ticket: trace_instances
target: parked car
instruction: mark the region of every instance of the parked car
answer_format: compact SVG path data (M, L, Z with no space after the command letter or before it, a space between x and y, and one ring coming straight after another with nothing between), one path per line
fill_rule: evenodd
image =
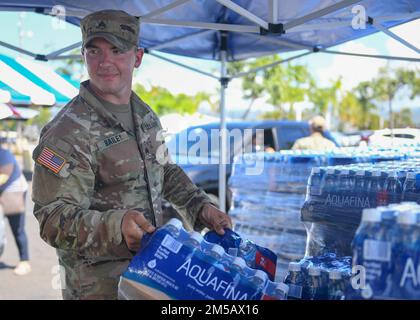
M338 143L343 147L355 147L357 146L366 145L369 138L369 136L374 132L367 130L362 130L364 131L345 132L345 133L334 131L336 132L331 132L331 134Z
M386 129L378 130L374 131L372 135L369 136L368 143L369 146L386 147L391 147L409 145L415 145L420 144L420 129L410 128L396 128L391 131L390 129Z
M216 201L218 201L219 159L219 134L218 136L219 122L203 125L190 127L173 136L167 144L172 160L182 167L185 172L196 185L204 190ZM230 176L232 169L233 158L244 150L249 150L256 151L255 147L252 145L257 129L261 129L264 137L264 149L274 151L291 149L295 141L300 138L310 135L310 128L308 122L301 121L271 120L262 121L228 122L226 126L229 134L230 132L228 155L226 170L226 182ZM226 208L230 208L231 198L231 192L227 187ZM332 136L327 132L325 136L338 145ZM171 205L165 203L166 209ZM188 141L188 137L193 141Z

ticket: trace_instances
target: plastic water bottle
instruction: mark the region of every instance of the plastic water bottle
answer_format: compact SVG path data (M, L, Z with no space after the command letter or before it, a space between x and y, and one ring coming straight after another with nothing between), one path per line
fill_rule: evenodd
M367 184L367 179L365 175L365 170L357 170L355 177L355 185L354 187L356 196L359 198L365 197L367 194L367 188L366 190Z
M313 196L317 197L321 195L321 189L322 177L321 168L317 167L313 167L315 168L312 168L311 174L308 181L308 190L307 195L308 193L311 197Z
M355 236L352 243L353 251L353 265L363 265L364 260L363 249L365 239L370 236L376 231L377 225L380 221L380 214L378 210L368 208L363 210L361 222L358 228L357 228Z
M406 201L414 201L420 204L420 173L412 172L407 172L407 174L405 182L403 188L403 200Z
M386 191L385 190L383 173L379 170L373 170L372 174L369 193L370 195L371 203L373 203L373 207L383 206L388 204L388 200Z
M288 273L285 278L284 283L285 283L289 286L288 295L288 299L291 300L298 300L302 299L302 295L303 289L305 282L304 276L301 269L301 265L299 263L295 262L290 262L288 268Z
M334 168L327 168L327 170L324 176L323 183L321 187L321 190L322 196L326 198L328 194L333 192L337 190L336 188L337 182L337 176Z
M240 257L234 257L233 261L232 261L230 269L235 274L244 275L245 273L245 268L247 267L244 259Z
M264 271L260 270L253 270L253 273L249 279L252 284L256 290L262 290L265 284L268 279L267 275Z
M178 237L183 226L182 222L178 219L174 218L171 218L163 227L163 229L167 230L172 236L176 238Z
M289 287L287 284L283 283L279 282L281 283L277 283L273 290L272 295L274 297L278 300L287 300L288 295Z
M404 299L420 299L420 289L417 276L418 252L419 252L418 243L418 236L417 217L415 212L411 210L406 210L399 213L397 220L398 225L393 236L394 248L393 252L395 257L393 279L393 284L392 297Z
M395 171L388 175L388 176L385 183L385 189L387 193L389 203L397 203L401 202L402 193L403 189L401 183L399 179L396 171Z
M309 277L307 285L306 296L305 294L305 299L312 300L326 299L326 295L324 295L322 285L321 273L321 269L317 267L309 267L308 272Z
M338 270L332 270L329 272L328 289L328 300L344 300L345 284L342 278L342 273Z
M202 243L204 239L202 235L198 232L194 231L188 233L188 236L184 243L187 247L191 248L192 250L191 254L194 254L196 250L201 250L201 243Z

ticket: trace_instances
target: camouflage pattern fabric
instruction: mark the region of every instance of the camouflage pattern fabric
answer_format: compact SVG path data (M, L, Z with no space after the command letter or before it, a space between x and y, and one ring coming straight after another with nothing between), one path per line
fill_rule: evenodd
M110 113L103 107L95 96L90 92L87 81L81 84L80 93L48 124L43 128L39 143L33 153L35 164L33 187L34 214L39 223L41 236L47 243L56 248L60 265L64 267L65 277L64 299L116 299L119 277L126 267L133 255L127 248L121 232L122 219L128 209L138 209L154 225L158 227L162 224L162 213L161 202L163 197L185 212L185 219L198 230L204 227L196 218L204 203L211 203L210 198L192 183L186 174L175 164L168 162L168 152L163 140L160 121L151 109L132 92L131 99L135 128L135 133L126 128Z
M317 132L314 132L311 136L298 139L294 144L292 148L294 150L309 150L328 151L332 150L336 148L335 144L331 141L322 136L323 135Z

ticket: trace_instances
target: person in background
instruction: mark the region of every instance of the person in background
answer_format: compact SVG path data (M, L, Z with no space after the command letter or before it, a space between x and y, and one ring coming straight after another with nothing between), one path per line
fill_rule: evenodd
M297 140L292 147L293 150L309 150L328 151L332 150L336 148L336 144L331 140L326 138L325 135L326 123L323 117L318 115L314 117L309 121L311 133L312 134L308 137L301 138Z
M25 179L14 155L8 150L0 147L0 203L7 218L9 223L18 248L20 261L14 270L15 275L25 275L31 272L31 266L29 262L28 241L25 229L25 197L28 185Z

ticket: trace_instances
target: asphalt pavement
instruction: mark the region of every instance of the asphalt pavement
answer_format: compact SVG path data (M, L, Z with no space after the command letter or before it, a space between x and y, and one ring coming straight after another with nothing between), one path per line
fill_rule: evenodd
M43 241L39 235L39 226L37 221L32 212L33 206L29 192L28 191L26 211L26 230L28 238L30 261L32 269L31 273L23 276L17 276L12 271L19 261L18 252L10 227L6 220L6 232L7 242L5 250L3 254L0 258L0 300L55 300L62 299L61 294L59 269L57 257L54 249ZM31 191L31 183L29 187Z

